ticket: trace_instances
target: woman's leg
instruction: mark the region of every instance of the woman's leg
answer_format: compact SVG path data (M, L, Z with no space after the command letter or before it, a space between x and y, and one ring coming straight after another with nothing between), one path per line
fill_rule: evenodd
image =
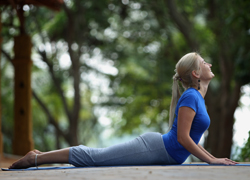
M131 165L156 165L177 164L168 154L166 150L160 133L146 133L131 141L124 143L105 148L90 148L82 145L64 149L46 152L43 153L39 151L35 150L28 153L22 158L13 164L10 168L25 168L35 166L35 158L37 153L37 165L53 163L69 163L75 166L108 166Z
M82 145L73 147L70 148L69 159L69 163L75 166L113 166L136 165L157 165L176 164L176 162L171 160L171 158L168 154L165 148L162 137L160 133L146 133L130 141L112 146L105 148L93 148L87 147Z
M66 149L57 150L46 152L41 152L37 150L35 150L28 152L25 156L14 163L8 168L13 169L27 168L30 167L35 166L35 158L37 153L37 165L45 164L60 163L68 163L69 155L69 148L64 148Z

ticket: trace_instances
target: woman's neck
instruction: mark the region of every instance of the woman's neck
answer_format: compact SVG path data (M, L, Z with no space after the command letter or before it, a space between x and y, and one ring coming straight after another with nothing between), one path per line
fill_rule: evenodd
M198 90L202 96L204 98L205 98L205 94L206 95L209 83L210 82L206 83L201 83L200 85L200 89Z

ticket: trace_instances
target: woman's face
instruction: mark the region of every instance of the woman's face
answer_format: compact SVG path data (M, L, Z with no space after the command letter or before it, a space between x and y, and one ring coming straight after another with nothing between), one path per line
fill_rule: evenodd
M210 64L206 62L205 62L203 58L199 56L198 60L200 61L200 69L201 67L200 71L201 69L200 73L201 71L200 78L202 80L211 80L214 76L213 72L211 70L212 64Z

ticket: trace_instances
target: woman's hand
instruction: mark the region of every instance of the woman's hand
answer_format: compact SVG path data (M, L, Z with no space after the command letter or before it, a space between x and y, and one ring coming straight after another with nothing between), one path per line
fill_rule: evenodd
M238 164L238 163L234 161L227 158L213 158L209 164L216 164L220 165L218 164L229 165L233 165Z

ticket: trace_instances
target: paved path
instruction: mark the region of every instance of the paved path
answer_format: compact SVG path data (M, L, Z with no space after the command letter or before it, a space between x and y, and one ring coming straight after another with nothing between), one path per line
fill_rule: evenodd
M44 179L63 180L69 179L78 180L82 179L101 180L139 180L143 179L148 180L156 180L161 179L172 180L181 180L185 179L196 180L223 180L221 179L230 180L250 180L250 166L136 166L132 167L111 167L89 168L61 169L63 170L49 170L27 171L0 171L0 180L14 180L18 179L23 180L46 180ZM8 157L4 159L0 159L0 167L5 168L9 166L16 158L9 159ZM250 164L249 162L246 164Z
M118 167L84 168L71 169L59 170L50 170L28 171L0 171L0 180L13 180L17 179L24 180L42 180L46 179L61 180L72 179L76 180L80 179L103 180L132 180L149 179L155 180L159 179L176 180L183 179L202 180L200 179L209 180L220 180L224 179L229 180L250 180L250 166L156 166L138 167Z

